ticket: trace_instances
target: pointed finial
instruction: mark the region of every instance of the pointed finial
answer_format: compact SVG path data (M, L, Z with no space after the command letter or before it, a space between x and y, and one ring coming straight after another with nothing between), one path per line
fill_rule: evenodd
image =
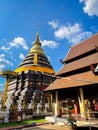
M36 33L36 42L40 42L39 37L39 35L37 31Z
M36 35L36 42L40 42L39 37L39 24L37 24L37 28Z

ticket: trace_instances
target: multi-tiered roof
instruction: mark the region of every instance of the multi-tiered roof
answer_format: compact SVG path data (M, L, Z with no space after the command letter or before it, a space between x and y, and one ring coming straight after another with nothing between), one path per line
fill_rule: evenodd
M54 80L56 81L52 84L46 89L47 91L52 90L61 89L65 88L85 86L94 84L98 84L98 77L94 71L96 67L98 64L98 33L80 43L70 48L70 50L68 54L64 59L63 61L64 65L56 75L60 78L56 80Z

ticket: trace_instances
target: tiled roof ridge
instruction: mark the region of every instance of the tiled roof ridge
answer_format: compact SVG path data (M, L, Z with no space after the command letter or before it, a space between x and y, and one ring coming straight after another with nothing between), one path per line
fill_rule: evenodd
M96 34L92 35L89 37L88 37L82 41L81 41L78 43L74 44L71 48L72 48L83 43L88 40L91 39L97 35L98 35L98 31Z
M87 46L89 44L89 42L91 42L91 40L95 39L98 36L98 33L96 33L95 35L93 35L92 36L80 42L80 43L76 44L70 48L70 51L67 53L67 56L65 56L64 60L62 61L65 62L78 56L81 55L87 52L88 50L86 51L86 49L89 49L89 51L91 51L91 48L93 49L90 43L90 47L87 48ZM85 44L86 48L83 48ZM83 47L79 50L79 47ZM75 50L75 49L78 49L78 50ZM95 43L93 42L93 44ZM82 50L84 50L82 51ZM77 51L79 51L77 52ZM90 49L89 48L90 48ZM76 52L75 51L76 51ZM77 54L76 54L77 53ZM79 53L79 54L78 53Z

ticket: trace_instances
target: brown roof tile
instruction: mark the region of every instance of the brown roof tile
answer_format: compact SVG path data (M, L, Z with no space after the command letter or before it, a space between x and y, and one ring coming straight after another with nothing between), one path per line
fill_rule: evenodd
M61 89L67 88L78 87L83 86L81 87L85 86L86 88L86 85L98 84L98 76L96 76L90 71L83 73L71 76L70 76L66 78L63 77L59 79L57 79L48 87L47 87L45 91L47 91Z
M69 72L75 70L85 67L90 66L92 64L97 64L98 62L98 51L97 53L90 55L75 61L69 63L64 65L62 68L56 75L58 75Z
M91 50L95 49L95 46L98 46L98 33L96 34L91 37L76 45L72 47L67 56L66 58L65 56L64 62L65 62L76 57L86 53L87 52L91 51Z

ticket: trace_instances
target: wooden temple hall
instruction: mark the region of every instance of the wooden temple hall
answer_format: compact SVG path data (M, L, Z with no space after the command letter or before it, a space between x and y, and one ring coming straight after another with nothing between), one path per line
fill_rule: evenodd
M62 67L58 73L56 73L57 78L50 86L45 89L46 92L50 92L52 96L52 102L54 107L53 111L56 116L66 114L66 107L71 106L72 108L72 113L75 114L80 114L81 117L92 116L96 116L90 113L94 111L98 111L98 33L94 35L78 44L75 45L71 47L67 55L62 62L63 62L63 66Z
M46 105L51 108L50 99L51 101L50 96L49 94L44 94L44 89L48 87L55 79L54 75L55 73L48 59L45 54L43 49L41 45L38 33L36 35L36 39L33 45L28 54L24 59L22 62L14 72L8 71L4 71L0 72L0 76L2 76L6 77L6 82L2 100L3 108L8 109L6 110L14 109L18 111L29 109L32 109L34 113L35 112L39 113L41 112L45 112L45 105Z

